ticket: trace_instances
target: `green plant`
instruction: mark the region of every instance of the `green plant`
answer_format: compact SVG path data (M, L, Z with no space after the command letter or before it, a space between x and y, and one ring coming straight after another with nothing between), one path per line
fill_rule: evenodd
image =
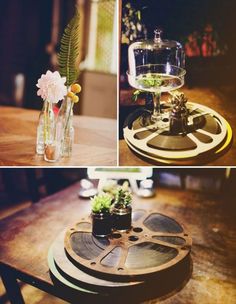
M106 193L102 193L98 195L91 199L92 203L92 211L95 213L102 213L109 212L111 205L112 199L110 195Z
M162 77L157 74L156 75L154 74L146 74L145 77L143 77L139 79L138 78L138 83L143 86L148 88L153 87L160 87L163 83Z
M129 190L128 189L126 184L124 185L123 183L123 186L118 189L116 195L115 199L115 203L114 204L116 208L126 208L131 205L132 201L132 196Z
M147 74L146 77L144 77L138 80L138 83L143 86L148 88L153 87L160 87L163 83L163 82L162 78L158 75ZM146 92L142 90L135 90L133 93L132 97L132 101L135 103L140 95L144 95L145 97ZM159 94L153 92L152 94L154 98L156 94Z
M118 185L117 186L117 181L115 180L107 180L105 184L103 186L102 191L105 193L107 193L111 195L111 197L113 197L114 198L116 194Z
M139 90L135 90L132 95L131 100L132 98L132 102L136 102L139 96L140 95L144 93L143 91Z
M66 77L66 82L67 88L76 81L78 77L79 71L78 66L76 61L77 61L79 54L79 20L80 20L78 8L76 7L75 15L71 20L65 29L64 33L61 40L60 51L58 55L59 67L59 71L61 76Z

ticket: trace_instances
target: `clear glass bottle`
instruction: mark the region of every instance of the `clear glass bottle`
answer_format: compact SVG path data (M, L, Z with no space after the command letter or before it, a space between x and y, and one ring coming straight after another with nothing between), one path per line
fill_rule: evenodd
M70 157L72 154L72 148L74 140L74 136L73 117L73 103L70 98L66 97L63 101L61 106L60 109L57 120L57 140L60 141L61 145L61 156L64 157Z
M55 137L55 117L53 109L52 102L47 102L46 107L45 116L45 126L44 130L45 142L46 146L48 144L50 144L54 141Z
M43 107L40 113L39 118L37 130L36 150L36 153L42 155L44 154L45 146L45 136L44 134L45 118L47 106L47 102L45 99L43 106Z
M70 157L72 154L72 148L74 141L74 128L72 124L72 116L69 120L68 126L65 129L65 133L64 140L62 148L62 156L65 157Z
M44 154L44 159L45 161L54 162L58 160L60 155L59 151L60 147L60 143L58 143L56 136L56 132L55 115L53 110L53 106L52 102L47 102L46 107L44 118L44 141L45 145Z

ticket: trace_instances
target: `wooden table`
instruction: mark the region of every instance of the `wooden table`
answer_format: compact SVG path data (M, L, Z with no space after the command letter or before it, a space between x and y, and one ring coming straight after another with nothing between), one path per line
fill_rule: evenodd
M224 117L228 121L232 128L234 134L236 134L236 116L235 97L233 97L235 92L230 89L226 88L220 89L214 88L196 88L192 89L182 88L181 89L186 95L190 101L202 104L209 107L213 109ZM152 165L152 164L136 155L131 151L124 140L119 140L119 164L122 166L143 166ZM213 166L231 166L236 165L236 141L234 140L231 148L223 155L217 159L211 160L206 161L206 165ZM121 104L125 110L125 106L130 106L131 102L130 97L132 93L132 90L128 90L121 92ZM144 104L141 100L139 104ZM157 165L162 165L161 163Z
M55 163L51 163L43 161L43 156L35 154L36 132L39 112L34 110L29 110L18 108L0 106L0 165L3 166L82 166L103 165L108 166L117 164L117 140L116 121L112 119L108 119L82 116L74 116L75 138L75 143L73 147L72 158L65 158Z
M171 190L158 188L156 197L148 199L142 199L134 196L134 207L153 209L172 217L185 225L193 239L193 244L191 256L193 261L193 272L190 280L182 289L170 297L163 300L163 304L186 304L190 303L213 304L231 304L235 303L236 293L236 262L235 258L236 244L236 225L230 202L224 197L215 197L205 194L180 190ZM0 266L3 280L12 303L23 304L17 283L16 278L72 303L72 293L65 294L61 288L57 288L50 278L47 257L50 246L61 231L75 222L81 217L89 213L90 209L90 201L78 199L77 192L80 187L77 183L68 188L43 200L36 204L5 219L0 222ZM77 303L101 303L100 295L95 295L92 299L87 295L77 293ZM150 303L159 303L159 298ZM123 303L130 303L126 292L127 300Z

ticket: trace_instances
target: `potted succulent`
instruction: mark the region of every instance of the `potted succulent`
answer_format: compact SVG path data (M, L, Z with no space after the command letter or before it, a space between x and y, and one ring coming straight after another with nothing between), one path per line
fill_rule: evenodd
M111 233L111 216L110 209L112 201L112 199L110 195L106 193L102 193L98 195L91 199L92 203L92 215L91 213L92 219L92 232L94 236L99 237L105 237Z
M114 201L117 191L117 189L119 186L116 180L107 180L102 187L101 191L110 195Z
M131 205L132 201L132 197L130 192L127 187L122 186L118 189L116 194L115 201L112 208L112 218L113 228L114 230L125 231L130 230L131 228L132 209Z

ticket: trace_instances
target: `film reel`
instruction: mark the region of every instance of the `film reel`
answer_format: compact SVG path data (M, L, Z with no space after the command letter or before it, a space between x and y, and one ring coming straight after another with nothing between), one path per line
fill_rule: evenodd
M216 157L226 150L232 140L232 129L226 120L219 114L213 110L205 106L199 104L188 102L188 107L190 114L188 118L188 128L186 134L171 134L169 131L168 113L163 115L163 128L160 130L155 129L155 124L152 124L149 119L146 112L132 113L127 119L124 128L124 138L129 147L139 155L153 161L177 164L197 160L206 155L213 158Z
M182 226L173 219L167 216L154 212L149 214L146 210L137 210L133 212L133 226L131 230L125 233L115 232L107 238L95 238L91 232L91 223L89 219L83 220L67 231L65 238L65 248L68 258L78 267L84 271L100 278L112 279L116 281L123 280L121 281L140 280L144 279L151 275L155 275L159 272L165 271L183 261L190 251L192 242L190 238Z

